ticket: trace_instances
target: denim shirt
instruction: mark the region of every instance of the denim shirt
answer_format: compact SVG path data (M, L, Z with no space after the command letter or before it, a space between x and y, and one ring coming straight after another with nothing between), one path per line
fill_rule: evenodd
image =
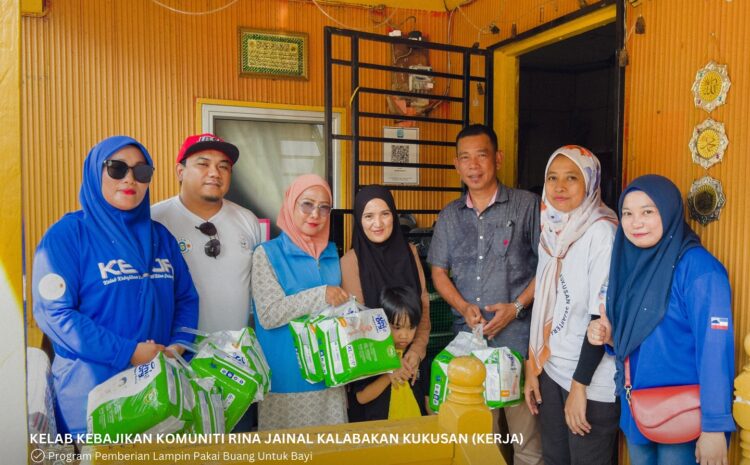
M488 305L513 302L518 297L534 278L538 259L538 248L540 229L540 197L527 191L508 188L499 183L494 202L479 214L467 202L468 193L447 205L441 212L438 218L429 250L428 261L431 265L449 270L454 284L465 300L478 306L482 309ZM514 320L487 343L494 347L508 346L526 356L528 351L530 316L522 320ZM457 318L453 327L458 330L471 331L457 309L451 309ZM482 310L484 318L489 321L495 314Z

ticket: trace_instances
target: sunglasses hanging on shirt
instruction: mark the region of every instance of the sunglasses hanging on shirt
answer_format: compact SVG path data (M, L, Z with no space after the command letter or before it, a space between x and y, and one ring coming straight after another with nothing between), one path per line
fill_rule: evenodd
M214 224L210 222L205 222L200 225L196 227L201 233L210 237L210 240L206 243L204 247L204 251L206 255L212 258L217 258L221 251L221 244L217 237L216 239L217 230Z
M119 160L106 160L103 164L109 177L115 180L120 180L126 177L129 170L133 170L133 178L140 183L148 183L151 181L155 167L147 164L138 164L132 167L123 161Z

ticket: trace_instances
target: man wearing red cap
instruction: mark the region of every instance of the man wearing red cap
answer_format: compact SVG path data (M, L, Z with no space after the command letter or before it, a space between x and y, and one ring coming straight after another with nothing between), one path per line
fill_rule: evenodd
M250 325L251 316L251 296L250 279L253 249L262 239L258 220L252 212L224 198L230 186L233 165L237 162L239 155L237 147L212 134L191 135L184 141L177 157L176 172L180 187L179 195L154 205L151 210L152 218L165 225L178 241L182 253L187 263L200 298L198 329L207 332L223 330L237 330Z

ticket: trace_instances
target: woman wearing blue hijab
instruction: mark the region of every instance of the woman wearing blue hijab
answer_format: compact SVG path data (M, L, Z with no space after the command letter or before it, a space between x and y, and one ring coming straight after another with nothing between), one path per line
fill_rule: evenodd
M617 368L616 385L620 391L622 405L620 425L627 439L632 465L682 464L693 463L727 465L727 434L735 430L731 413L734 370L734 349L730 286L726 270L701 244L698 237L685 222L681 193L669 179L656 175L647 175L635 179L622 193L619 208L622 219L614 240L607 297L607 317L590 323L588 337L592 344L610 343L615 351ZM653 443L641 433L632 416L624 390L624 361L629 358L632 389L699 384L700 390L701 432L697 440L676 444Z
M196 327L198 319L198 296L175 239L161 224L151 221L148 189L153 172L153 162L145 147L131 137L115 136L103 140L90 151L84 163L83 180L79 196L82 209L65 215L47 231L36 250L33 268L33 315L40 328L50 338L55 354L52 368L56 398L56 414L59 433L86 434L86 410L88 393L94 387L129 366L147 362L167 346L180 340L191 341L191 336L177 332L178 327Z

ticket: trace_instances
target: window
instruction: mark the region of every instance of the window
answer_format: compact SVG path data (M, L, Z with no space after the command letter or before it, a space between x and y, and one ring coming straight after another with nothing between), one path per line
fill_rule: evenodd
M233 171L232 182L227 198L252 211L260 218L270 218L273 237L279 232L275 224L285 190L295 177L302 174L315 173L326 179L331 173L334 207L341 208L341 159L338 141L334 141L332 166L327 166L323 125L323 110L318 111L209 104L202 104L201 109L203 131L213 133L239 147L240 157ZM341 113L334 113L332 122L334 134L339 132Z

